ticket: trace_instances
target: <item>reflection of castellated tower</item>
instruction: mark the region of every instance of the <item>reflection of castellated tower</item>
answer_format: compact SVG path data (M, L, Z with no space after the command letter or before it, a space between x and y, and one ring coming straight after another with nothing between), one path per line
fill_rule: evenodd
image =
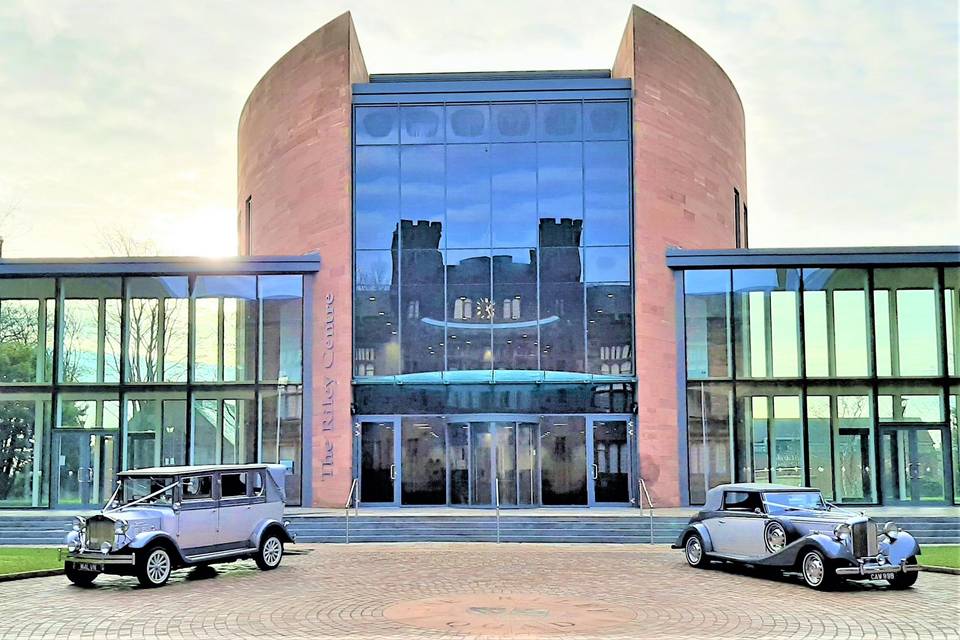
M581 261L579 248L582 230L582 220L577 219L563 218L558 221L550 218L544 218L539 220L539 231L540 245L543 250L541 254L541 274L547 274L551 281L574 282L580 282L581 266Z

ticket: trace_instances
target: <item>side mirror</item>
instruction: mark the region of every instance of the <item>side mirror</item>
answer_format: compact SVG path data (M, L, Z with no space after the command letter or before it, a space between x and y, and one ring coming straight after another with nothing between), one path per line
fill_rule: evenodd
M762 510L758 507L757 507L755 508L754 509L754 513L757 514L762 514Z

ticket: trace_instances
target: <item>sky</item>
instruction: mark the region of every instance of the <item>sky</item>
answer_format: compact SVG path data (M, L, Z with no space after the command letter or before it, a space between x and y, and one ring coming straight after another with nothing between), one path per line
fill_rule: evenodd
M118 233L165 255L233 255L236 248L236 127L244 99L270 65L304 37L347 9L351 11L370 73L585 68L610 68L623 31L631 3L617 0L352 1L113 1L0 0L0 225L4 257L67 257L109 255ZM937 244L960 244L958 188L958 8L952 1L798 0L650 0L640 5L685 33L713 56L736 84L746 112L751 247Z

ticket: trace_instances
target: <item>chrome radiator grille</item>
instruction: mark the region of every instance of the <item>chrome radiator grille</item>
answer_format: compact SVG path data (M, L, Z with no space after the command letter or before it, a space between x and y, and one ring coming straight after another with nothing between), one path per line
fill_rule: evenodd
M87 521L85 532L85 546L87 550L99 551L104 542L108 543L112 547L115 536L115 523L111 520L104 518L92 518Z
M866 520L855 522L852 526L852 539L854 556L858 558L871 557L875 557L879 551L877 527L874 523Z

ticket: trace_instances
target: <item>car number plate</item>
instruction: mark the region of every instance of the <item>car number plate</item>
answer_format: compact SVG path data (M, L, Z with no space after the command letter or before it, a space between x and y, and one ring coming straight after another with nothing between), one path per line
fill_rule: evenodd
M875 578L882 580L893 580L897 574L890 572L875 574Z
M104 567L102 564L88 563L78 563L77 568L82 571L102 572Z

